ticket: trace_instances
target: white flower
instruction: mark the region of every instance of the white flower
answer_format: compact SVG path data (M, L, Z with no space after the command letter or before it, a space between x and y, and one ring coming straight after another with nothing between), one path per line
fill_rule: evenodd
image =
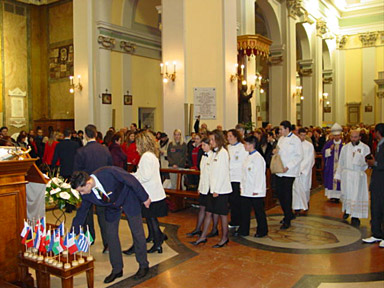
M52 181L53 180L49 180L49 181L46 185L46 187L51 187Z
M62 188L67 189L71 188L71 185L68 183L64 182L61 186Z
M60 186L63 182L60 178L56 177L55 177L53 178L52 179L53 183L57 185L58 186Z
M52 189L50 192L51 195L53 195L62 191L61 190L60 188L55 188L57 189Z
M78 191L74 189L71 189L72 194L78 199L80 199L80 196Z
M66 192L62 192L58 195L63 199L68 200L70 198L70 194Z

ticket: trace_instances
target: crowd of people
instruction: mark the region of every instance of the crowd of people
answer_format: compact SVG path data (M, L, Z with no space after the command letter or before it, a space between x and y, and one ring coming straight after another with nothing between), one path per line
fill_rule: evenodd
M175 128L171 140L164 131L153 132L148 129L140 130L134 122L129 128L123 128L116 132L112 126L103 136L94 125L88 125L83 132L66 129L63 133L50 129L48 136L44 136L41 127L28 132L22 131L13 137L9 137L7 126L0 129L0 145L18 146L26 149L31 148L31 156L39 159L41 170L58 170L61 176L71 182L72 187L82 194L83 202L73 221L73 226L88 225L94 240L95 236L93 217L93 205L95 205L105 252L109 251L113 271L104 281L109 283L122 276L122 252L128 255L135 254L140 267L135 277L139 279L148 273L147 253L162 253L162 244L168 237L160 230L157 218L167 216L167 204L164 186L167 181L171 188L175 188L177 176L173 173L161 173L159 168L190 169L200 170L200 175L187 175L183 182L185 189L198 191L199 212L194 230L188 233L188 237L199 237L190 244L197 245L208 242L208 238L220 235L220 240L213 247L222 249L229 241L229 228L234 227L233 236L249 236L251 213L253 207L257 225L254 236L259 238L268 236L268 227L264 204L267 188L266 169L272 170L271 184L277 196L284 215L280 229L289 229L293 220L298 216L308 214L313 165L323 169L325 194L331 202L340 203L344 219L351 217L351 225L359 227L361 218L368 218L369 199L366 169L370 166L373 170L370 189L371 197L372 236L362 240L367 243L380 242L380 247L384 247L382 224L384 219L384 174L384 124L366 127L362 124L355 127L343 127L336 123L329 128L295 126L288 121L282 121L277 128L265 122L262 127L248 132L242 123L226 131L219 125L211 131L198 117L188 141L184 140L181 130ZM118 227L122 209L126 213L134 244L129 249L122 251L118 235ZM141 221L145 217L149 232L146 239ZM146 251L146 242L153 242L153 247ZM76 207L67 207L70 213ZM126 207L127 202L134 203Z

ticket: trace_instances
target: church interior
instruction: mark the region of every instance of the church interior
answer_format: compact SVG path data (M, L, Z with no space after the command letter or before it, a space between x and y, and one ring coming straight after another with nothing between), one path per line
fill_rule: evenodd
M270 125L277 128L284 119L299 127L316 127L328 133L335 122L344 127L365 127L366 131L373 131L376 124L384 122L384 2L380 0L0 0L0 127L7 127L8 135L16 138L20 133L41 130L48 137L49 127L62 132L66 129L81 130L92 123L104 136L111 127L128 130L133 122L138 128L163 132L171 139L176 128L189 141L197 118L211 130L218 128L228 131L241 122L250 131ZM230 236L228 245L220 249L211 248L221 237L215 236L204 245L192 246L186 234L194 229L198 210L196 197L183 196L176 199L182 208L169 206L168 216L159 218L160 228L168 238L163 244L163 252L148 254L150 270L144 278L137 280L133 277L137 269L136 257L123 255L124 275L108 285L102 282L111 269L108 253L104 253L99 226L95 224L96 240L91 248L94 259L94 287L230 287L361 288L384 287L384 250L381 246L365 244L362 239L371 236L371 218L362 219L358 226L350 225L350 219L343 218L342 204L326 198L320 151L313 169L308 215L296 217L290 229L280 231L280 220L283 213L269 180L267 180L266 212L269 230L268 238L253 238L257 224L252 213L250 236L243 237ZM17 227L15 244L11 234L0 247L0 287L48 287L37 281L37 270L28 269L34 279L31 286L22 286L18 271L18 256L7 253L7 245L16 245L19 250L20 234L24 220L17 199L26 202L26 195L17 197L6 181L12 178L18 186L30 170L24 167L13 168L0 160L0 198L6 199L0 208L0 227ZM124 215L118 228L122 249L127 249L134 243ZM79 273L68 287L91 287L85 273ZM57 223L57 218L51 208L46 207L46 223ZM64 287L62 279L52 274L49 287ZM64 215L66 228L70 228L76 210ZM242 96L249 109L245 112L240 106ZM16 267L13 275L6 267L10 263ZM372 169L366 169L369 184Z

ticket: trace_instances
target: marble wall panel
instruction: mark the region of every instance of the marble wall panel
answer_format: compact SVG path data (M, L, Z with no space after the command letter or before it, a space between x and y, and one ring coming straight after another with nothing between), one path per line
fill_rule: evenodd
M10 98L8 95L8 90L12 90L19 87L23 92L28 90L28 77L27 72L28 68L27 55L27 17L4 11L3 15L4 51L4 85L6 95L4 96L6 107L6 123L9 127L9 118L11 114ZM24 117L28 122L28 103L27 99L24 99ZM11 133L21 130L10 126ZM27 127L21 127L21 129L27 129Z
M69 92L69 81L65 81L60 81L50 82L49 86L50 94L50 113L51 119L74 119L74 95Z
M49 8L49 42L50 44L64 41L73 39L73 6L72 2L68 2L58 5L54 5Z

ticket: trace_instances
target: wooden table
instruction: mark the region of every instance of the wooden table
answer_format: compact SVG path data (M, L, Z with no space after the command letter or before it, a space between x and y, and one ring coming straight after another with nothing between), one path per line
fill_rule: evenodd
M170 199L170 200L174 205L173 209L170 211L174 212L182 209L185 208L185 203L184 199L185 197L198 199L198 195L197 191L191 191L183 190L182 179L184 174L185 175L200 175L200 171L198 170L189 169L173 168L161 168L160 171L164 173L176 173L177 175L176 189L165 189L166 194L168 194Z
M61 278L62 286L64 288L73 288L73 276L85 272L87 279L87 288L94 288L94 260L90 261L85 261L85 263L79 265L68 269L54 267L44 262L39 262L26 258L20 254L19 257L19 264L20 274L22 275L22 279L27 278L28 268L34 269L36 272L37 288L50 288L50 275L52 275ZM73 256L70 256L69 263L73 258ZM63 261L67 257L62 257ZM77 261L78 259L81 257L77 257Z

